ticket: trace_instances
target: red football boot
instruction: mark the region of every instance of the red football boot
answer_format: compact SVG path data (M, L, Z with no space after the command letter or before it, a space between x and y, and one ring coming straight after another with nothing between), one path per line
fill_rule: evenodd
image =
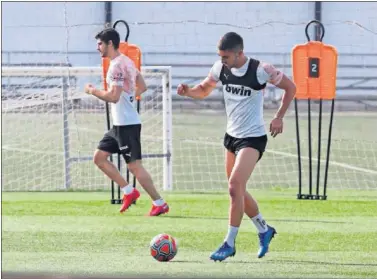
M120 213L122 213L128 209L132 204L133 203L140 197L140 192L136 189L134 189L130 194L126 195L123 196L123 203L120 209Z
M149 213L149 216L158 216L162 214L168 213L169 211L169 207L167 203L162 204L164 205L158 206L153 205Z

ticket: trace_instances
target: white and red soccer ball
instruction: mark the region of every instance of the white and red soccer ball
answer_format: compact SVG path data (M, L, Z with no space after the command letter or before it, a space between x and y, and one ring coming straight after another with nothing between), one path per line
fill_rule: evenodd
M158 261L162 262L166 262L171 260L176 256L177 252L177 243L175 239L171 236L167 234L163 233L156 236L151 240L150 245L150 252L152 257Z

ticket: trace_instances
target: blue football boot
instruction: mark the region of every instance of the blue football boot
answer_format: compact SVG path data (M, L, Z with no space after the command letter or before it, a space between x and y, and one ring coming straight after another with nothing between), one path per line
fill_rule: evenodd
M258 234L260 246L260 248L258 252L258 258L260 258L264 257L267 252L268 252L269 246L270 243L275 234L277 234L276 230L272 227L268 226L267 225L268 229L265 233L260 233Z
M227 242L224 242L222 246L219 247L216 251L211 254L210 259L215 261L222 261L229 257L233 257L236 253L236 251L235 247L233 247L229 246Z

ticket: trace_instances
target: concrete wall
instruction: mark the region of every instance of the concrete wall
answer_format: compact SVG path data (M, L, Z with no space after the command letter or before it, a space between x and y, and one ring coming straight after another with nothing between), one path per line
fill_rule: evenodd
M139 44L144 51L215 51L218 38L224 33L231 30L238 32L244 37L247 50L251 52L290 52L292 45L305 42L304 29L305 23L314 18L314 2L238 2L234 3L194 2L175 3L171 2L113 2L113 20L126 19L131 25L130 41ZM94 34L101 29L105 19L103 2L70 2L66 4L62 2L4 2L2 11L3 38L3 50L11 51L20 50L39 50L63 52L67 50L72 51L88 51L95 50ZM336 45L340 53L350 53L355 52L366 53L377 52L377 35L349 23L355 21L376 32L377 26L377 2L323 2L323 21L326 26L325 42ZM233 27L235 26L250 27L249 29Z
M314 17L314 2L238 2L234 3L218 2L184 2L180 3L168 2L113 2L112 20L124 19L129 22L131 29L130 42L138 44L144 53L177 51L182 52L210 52L210 55L192 56L164 54L157 55L147 54L143 57L143 64L166 65L186 63L212 64L216 59L216 44L221 35L229 31L239 32L244 38L246 50L249 54L264 52L274 52L278 55L269 55L259 54L257 58L276 64L290 63L290 51L294 45L307 42L304 32L305 24ZM22 63L62 63L69 62L76 66L93 66L101 64L96 49L95 34L102 29L105 19L103 2L6 2L3 3L2 36L3 51L48 51L44 54L2 54L3 62ZM377 53L377 2L324 2L322 20L326 27L325 42L336 46L340 54L339 63L348 64L377 65L377 56L341 56L345 53ZM207 75L208 66L195 68L174 67L174 75L183 75L192 74L198 76ZM351 75L368 76L372 72L364 67L360 69L339 69L339 75ZM65 54L72 51L93 52L89 54ZM282 70L289 74L291 70L287 68ZM279 53L289 53L283 56ZM119 28L121 33L125 29ZM347 84L340 80L340 84Z

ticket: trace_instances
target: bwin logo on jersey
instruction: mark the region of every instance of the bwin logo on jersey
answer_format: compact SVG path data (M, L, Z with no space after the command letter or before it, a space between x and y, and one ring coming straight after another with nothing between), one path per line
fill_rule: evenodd
M255 91L251 89L251 88L240 85L236 85L230 84L232 85L227 84L224 86L225 91L232 94L242 96L252 96L253 92Z

